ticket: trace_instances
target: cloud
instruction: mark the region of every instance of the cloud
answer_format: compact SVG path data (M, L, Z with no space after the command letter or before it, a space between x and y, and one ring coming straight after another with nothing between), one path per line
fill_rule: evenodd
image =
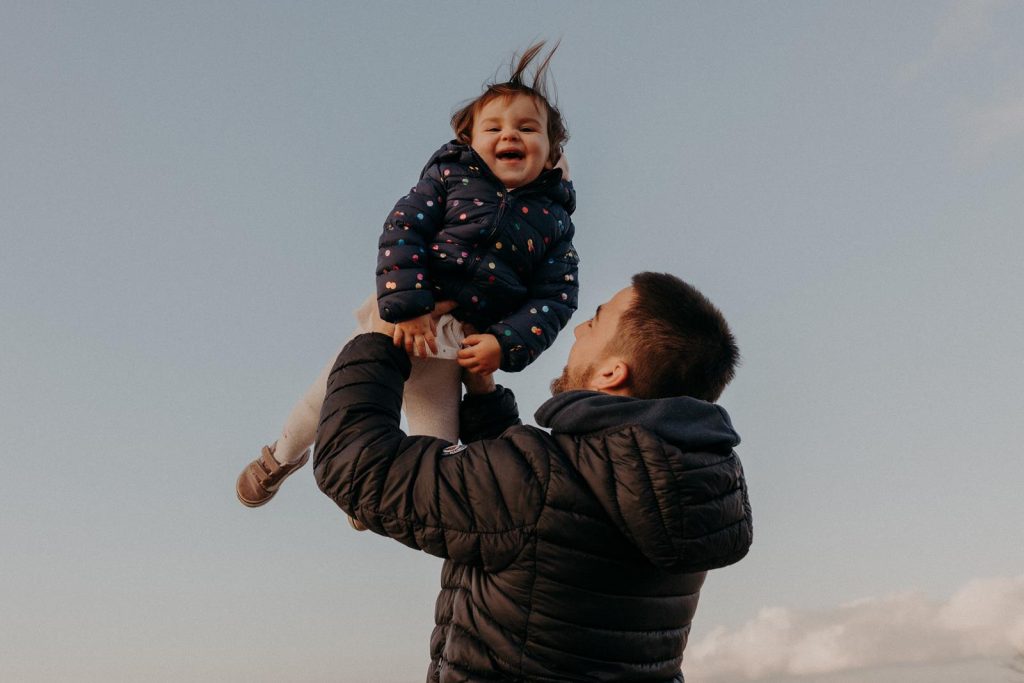
M1008 657L1015 649L1024 648L1024 575L1016 577L972 580L945 602L935 601L916 591L859 600L825 611L803 611L777 607L762 608L754 618L733 631L719 627L689 645L686 654L686 675L700 681L752 680L773 675L814 675L879 666L930 663L978 657Z
M957 1L952 3L940 19L932 47L936 53L943 54L969 50L985 42L992 34L994 14L1006 4L1006 0L974 0L970 2Z
M1009 147L1024 141L1024 95L1019 97L977 108L966 116L964 142L968 153L975 157L984 156L998 147Z
M900 72L901 79L905 81L913 80L938 63L950 56L969 52L985 44L992 36L997 12L1008 3L1004 0L975 0L970 2L953 1L938 20L933 38L927 52L920 58L903 66Z

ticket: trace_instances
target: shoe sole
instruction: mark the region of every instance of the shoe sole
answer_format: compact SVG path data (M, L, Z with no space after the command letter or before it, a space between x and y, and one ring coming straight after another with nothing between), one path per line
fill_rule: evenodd
M260 507L264 505L270 501L274 497L271 496L261 502L251 502L247 501L240 496L236 490L236 496L240 503L249 508L255 508Z

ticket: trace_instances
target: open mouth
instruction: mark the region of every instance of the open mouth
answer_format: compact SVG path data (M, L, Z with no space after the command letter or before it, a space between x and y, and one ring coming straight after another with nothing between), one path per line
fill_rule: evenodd
M508 150L499 152L495 155L497 159L502 160L522 160L525 156L522 152L515 150Z

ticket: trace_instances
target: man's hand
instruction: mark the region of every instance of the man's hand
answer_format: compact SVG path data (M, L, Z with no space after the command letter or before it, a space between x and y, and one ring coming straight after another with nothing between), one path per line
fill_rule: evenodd
M467 369L463 369L461 379L466 388L467 395L483 395L493 393L496 389L496 385L492 374L483 375L472 372Z
M463 347L458 354L458 364L473 373L485 376L492 374L500 367L501 357L501 350L500 345L496 337L490 334L473 334L466 337L463 343Z
M437 347L435 335L437 320L432 313L427 313L421 316L397 323L394 328L393 341L396 347L404 346L408 354L420 357L427 357L427 348L436 355Z
M436 322L441 316L450 312L456 308L457 304L450 300L444 300L436 303L433 311L418 318L397 324L387 322L380 318L377 306L372 306L369 321L371 331L384 334L392 338L396 346L405 346L408 353L413 353L416 341L415 330L409 338L413 345L412 350L407 343L407 329L400 332L399 326L404 325L408 328L410 323L417 321L427 325L430 332L431 339L435 339L436 327ZM436 341L431 345L426 343L426 335L422 335L422 348L430 348L436 353Z
M430 315L436 320L440 318L441 316L449 313L457 307L457 303L453 300L443 300L435 303L435 306Z

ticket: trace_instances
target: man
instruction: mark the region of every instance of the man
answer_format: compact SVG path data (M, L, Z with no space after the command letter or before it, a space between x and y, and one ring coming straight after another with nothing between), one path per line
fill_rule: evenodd
M392 346L389 324L375 322L376 333L358 336L342 351L330 378L317 439L315 474L320 488L348 513L374 531L443 558L442 589L437 601L428 681L629 681L682 682L681 659L706 571L733 563L744 557L752 541L750 508L741 464L732 449L739 441L724 410L712 403L732 378L739 354L722 314L693 287L668 274L642 273L575 330L576 339L561 377L551 384L554 396L536 411L537 422L551 431L520 425L513 395L486 377L472 377L462 407L461 446L430 437L407 436L398 428L403 383L410 367L405 351Z

